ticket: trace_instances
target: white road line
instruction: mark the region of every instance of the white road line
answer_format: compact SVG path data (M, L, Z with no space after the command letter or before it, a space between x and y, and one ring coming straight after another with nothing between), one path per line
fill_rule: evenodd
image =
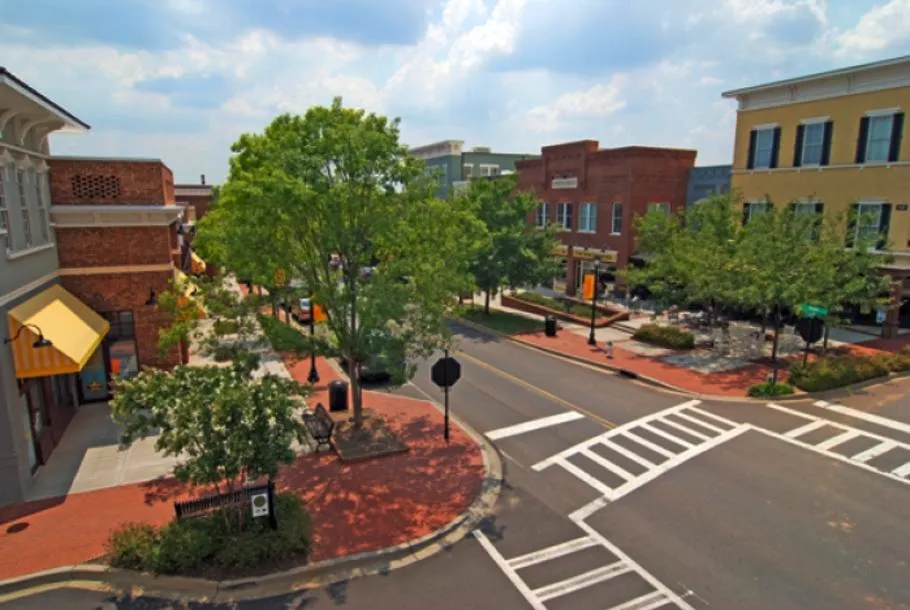
M603 457L586 448L581 450L580 454L615 474L626 481L633 480L635 476L624 469Z
M657 465L657 464L649 461L645 458L625 448L611 439L602 440L600 444L611 450L616 452L646 468L649 469Z
M910 434L910 424L866 412L841 405L827 403L824 401L818 401L814 405L830 411L834 411L845 415L884 427L892 429L903 433Z
M727 431L737 426L737 422L725 418L704 410L691 406L684 409L686 410L704 417L706 417L727 427L722 429L712 425L705 424L696 418L694 421L712 427L720 432ZM692 419L692 418L679 411L677 414L685 418Z
M667 597L668 601L678 606L680 610L696 610L642 567L634 561L618 547L608 540L591 526L583 521L575 521L576 525L586 532L587 534L598 541L623 563L633 568L636 573L656 590L661 592Z
M847 430L816 445L816 448L825 451L829 450L847 441L860 436L862 432L855 430Z
M610 610L654 610L671 602L661 591L652 591L652 592L640 597L609 609Z
M484 549L510 581L528 602L533 610L547 610L544 604L534 595L532 591L509 565L505 559L495 548L482 532L475 530L472 533Z
M676 436L670 434L652 425L652 422L639 424L639 427L649 431L654 434L664 438L680 446L685 450L694 447L694 443L685 440Z
M532 591L542 602L574 592L631 571L631 567L620 561L564 580Z
M901 478L906 477L910 474L910 462L909 462L891 471L891 474Z
M490 431L485 434L490 440L497 440L530 432L544 428L584 418L584 415L576 411L569 411L559 414L545 417L498 429Z
M580 468L564 459L557 462L559 465L588 485L596 490L603 496L609 499L613 499L614 490Z
M665 417L658 421L664 424L684 433L695 437L702 440L707 440L711 438L710 436L703 434L672 420L667 417Z
M678 417L693 423L707 429L712 430L719 434L728 430L691 416L683 412L678 412L674 414ZM693 411L704 413L704 412L693 408Z
M583 521L599 510L607 506L610 502L609 500L603 497L599 497L573 512L569 515L569 519L576 523Z
M517 571L526 567L561 557L599 544L598 541L586 536L572 540L549 547L507 560L509 567Z
M889 441L883 441L861 452L851 456L851 459L863 463L868 462L874 458L884 454L898 446L897 442Z
M785 436L792 438L796 438L810 432L821 428L827 425L834 425L830 422L823 419L817 419L787 432Z
M661 446L657 445L633 432L627 431L624 436L645 447L667 458L672 458L678 455Z

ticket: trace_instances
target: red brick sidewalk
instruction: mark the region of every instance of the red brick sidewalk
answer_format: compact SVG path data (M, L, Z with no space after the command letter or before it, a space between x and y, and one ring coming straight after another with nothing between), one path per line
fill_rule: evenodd
M390 426L412 449L407 453L353 465L344 465L332 454L299 457L295 463L284 470L278 481L280 488L296 490L307 502L314 529L313 562L387 547L428 534L451 521L468 508L480 492L484 475L482 451L460 427L453 425L448 447L442 438L442 415L429 403L376 392L364 392L365 406L386 418ZM103 554L109 533L123 522L140 521L163 525L173 517L172 501L187 492L174 478L65 496L60 498L0 508L0 580L60 566L88 561ZM322 380L313 399L324 401L325 384L336 377L333 369L320 359L317 366ZM302 380L308 371L308 361L289 366L294 377Z

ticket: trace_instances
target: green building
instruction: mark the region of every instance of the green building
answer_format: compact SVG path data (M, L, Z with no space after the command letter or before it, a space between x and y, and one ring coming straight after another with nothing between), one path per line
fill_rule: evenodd
M489 147L474 147L465 151L463 141L447 140L410 149L410 154L427 162L427 171L439 171L439 189L436 194L441 198L447 198L468 183L472 178L497 176L515 172L515 162L524 159L535 158L540 155L527 154L493 153Z

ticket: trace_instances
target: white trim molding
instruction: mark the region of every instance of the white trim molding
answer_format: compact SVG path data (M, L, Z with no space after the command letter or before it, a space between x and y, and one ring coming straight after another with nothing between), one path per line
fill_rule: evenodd
M68 268L63 268L59 269L59 276L65 276L97 275L112 274L162 272L172 273L174 268L173 262L165 264L127 265Z
M801 125L809 125L827 122L830 118L830 116L823 116L821 117L816 117L801 119L799 123Z
M59 271L56 269L38 278L7 293L0 296L0 308L27 295L33 291L41 287L45 284L52 281L58 277Z
M0 153L0 167L5 167L5 166L14 164L15 158L10 153L8 149L4 148Z
M50 211L55 228L120 227L155 226L167 227L180 219L183 214L184 208L178 206L140 205L52 205Z
M755 125L751 127L751 130L756 131L766 130L770 129L774 129L780 126L779 123L764 123L766 124Z
M815 172L843 170L854 170L859 171L877 169L889 169L893 167L910 167L910 161L902 161L886 162L870 162L863 164L850 164L818 166L818 165L795 167L761 168L750 169L742 168L731 170L731 174L765 174L795 172Z
M209 185L200 185L195 187L189 187L185 186L175 187L175 196L208 196L212 194L212 187Z
M865 112L863 116L869 117L890 116L895 114L901 111L900 107L893 108L883 109L870 110Z
M12 250L8 248L6 250L6 256L7 260L15 260L55 248L57 244L53 241L51 241L46 243L24 249Z
M35 163L35 171L40 174L48 173L50 167L44 159L39 159L37 163Z
M27 155L23 155L21 158L15 161L15 165L17 169L22 170L27 170L32 167L33 164L30 157Z

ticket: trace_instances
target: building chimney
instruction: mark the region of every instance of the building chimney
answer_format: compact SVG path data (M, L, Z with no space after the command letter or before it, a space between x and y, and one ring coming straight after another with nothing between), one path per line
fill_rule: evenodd
M201 174L201 184L204 185L206 184L205 174Z

